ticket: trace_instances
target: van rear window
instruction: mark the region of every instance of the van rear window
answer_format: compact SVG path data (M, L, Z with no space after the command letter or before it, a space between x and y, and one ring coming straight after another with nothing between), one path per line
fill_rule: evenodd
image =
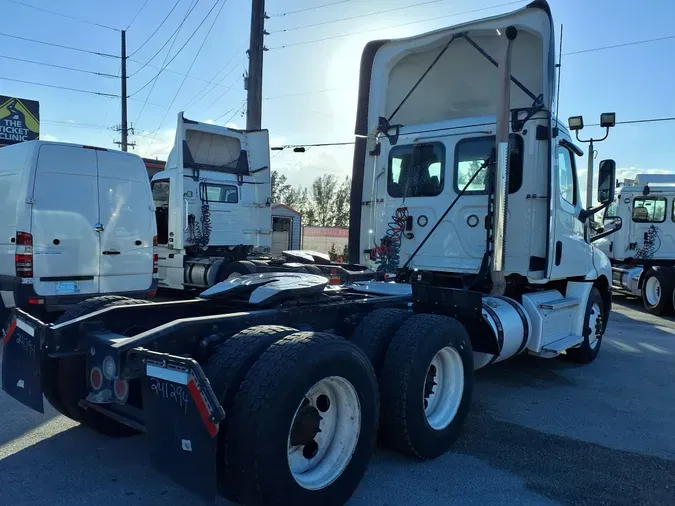
M234 204L238 203L238 191L236 186L230 185L223 185L207 183L201 183L200 188L200 196L201 200L216 203L227 203Z

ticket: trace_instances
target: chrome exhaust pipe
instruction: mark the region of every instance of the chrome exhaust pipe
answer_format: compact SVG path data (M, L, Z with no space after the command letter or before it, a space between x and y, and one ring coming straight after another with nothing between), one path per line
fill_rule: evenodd
M509 129L511 82L511 67L512 45L518 34L516 27L510 26L505 29L506 44L502 59L499 64L500 74L500 94L498 103L496 127L496 151L493 228L492 234L493 242L493 251L490 269L491 278L493 285L491 295L503 295L506 288L504 272L508 202Z

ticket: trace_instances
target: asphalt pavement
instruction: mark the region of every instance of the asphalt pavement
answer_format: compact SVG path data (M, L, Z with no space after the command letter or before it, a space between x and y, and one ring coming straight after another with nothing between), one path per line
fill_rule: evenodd
M533 505L562 504L605 505L675 505L675 320L647 315L638 302L617 296L598 360L583 367L561 359L545 360L526 356L478 371L473 405L462 436L451 452L434 461L416 462L393 453L378 451L363 481L349 504L353 506L444 505L456 504ZM147 442L143 436L120 440L105 439L55 413L48 405L46 415L39 415L0 392L0 505L22 506L61 505L199 505L204 504L150 468Z

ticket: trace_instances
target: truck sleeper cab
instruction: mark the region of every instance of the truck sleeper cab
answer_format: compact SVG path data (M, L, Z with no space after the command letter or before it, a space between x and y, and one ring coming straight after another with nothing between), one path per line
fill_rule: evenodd
M156 235L149 182L142 159L136 155L86 146L44 141L31 141L0 148L0 292L2 296L0 309L4 314L8 308L21 307L43 317L47 313L63 310L97 294L123 294L142 299L154 294L157 282L153 275L153 242Z

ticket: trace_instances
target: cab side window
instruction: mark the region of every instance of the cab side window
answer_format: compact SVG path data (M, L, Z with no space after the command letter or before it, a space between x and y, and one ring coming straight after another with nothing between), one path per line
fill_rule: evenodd
M567 149L563 147L558 147L558 169L559 189L561 197L567 202L572 205L576 205L576 172L574 163L574 159L571 152Z

